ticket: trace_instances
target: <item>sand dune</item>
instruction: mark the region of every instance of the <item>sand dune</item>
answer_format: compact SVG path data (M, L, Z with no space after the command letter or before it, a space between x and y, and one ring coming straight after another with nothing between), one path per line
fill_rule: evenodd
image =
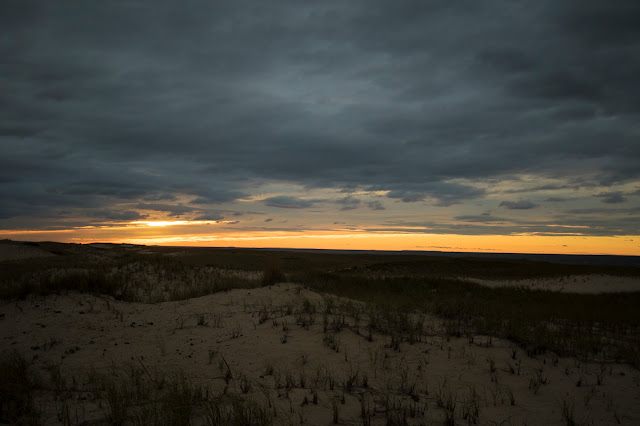
M577 422L589 424L640 424L640 373L628 365L587 363L550 354L531 356L511 342L484 336L449 338L442 332L442 321L425 315L414 319L423 321L423 333L413 345L402 341L395 350L391 336L368 332L364 320L344 314L359 303L328 296L291 284L280 284L251 290L234 290L183 301L146 304L121 302L109 297L74 294L51 296L30 296L24 301L6 303L0 307L0 352L4 355L14 350L24 355L52 388L54 377L65 377L67 387L81 389L95 374L126 379L136 368L152 378L158 371L177 372L191 383L205 384L213 394L233 394L267 408L274 424L332 424L336 415L339 424L386 424L394 419L412 424L441 424L446 421L448 409L456 423L552 425L567 424L568 414ZM59 424L61 401L66 401L72 422L106 422L110 406L91 392L68 393L63 399L52 392L42 392L37 401L43 410L42 420L49 424ZM195 415L196 422L205 420Z

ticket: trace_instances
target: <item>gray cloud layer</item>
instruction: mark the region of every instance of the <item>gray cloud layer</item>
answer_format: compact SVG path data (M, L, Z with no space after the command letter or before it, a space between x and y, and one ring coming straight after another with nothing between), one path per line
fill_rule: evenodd
M271 197L264 200L264 204L271 207L284 208L297 209L301 209L313 206L313 202L311 201L300 199L295 197L287 196L278 196L274 197Z
M603 187L602 203L616 205L630 198L607 188L640 181L640 80L640 3L636 1L489 1L454 4L443 1L394 2L378 0L309 2L165 1L58 2L27 0L5 0L0 7L0 164L0 219L19 217L64 217L80 211L104 218L143 218L132 211L113 213L112 205L125 202L135 209L221 218L214 206L245 198L261 182L292 182L306 187L387 191L389 200L449 207L486 197L488 185L471 185L525 174L563 181L566 188ZM307 208L315 203L284 194L265 199L266 207ZM364 202L349 196L335 202L343 211L366 207L379 211L386 209L380 201ZM531 209L535 202L503 201L507 209ZM639 225L624 225L625 232Z

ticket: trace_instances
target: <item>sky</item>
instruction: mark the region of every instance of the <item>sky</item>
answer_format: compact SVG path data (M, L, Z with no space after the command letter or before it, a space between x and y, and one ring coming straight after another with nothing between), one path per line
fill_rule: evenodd
M0 10L0 238L85 243L99 241L173 245L608 254L640 254L640 1L488 0L484 1L278 0L267 1L128 0L94 1L2 0Z

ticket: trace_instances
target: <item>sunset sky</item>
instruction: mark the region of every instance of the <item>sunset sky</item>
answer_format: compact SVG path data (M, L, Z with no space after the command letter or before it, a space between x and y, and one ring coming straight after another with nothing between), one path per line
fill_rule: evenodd
M425 1L337 0L321 1L126 1L2 0L0 10L0 238L88 243L96 241L178 245L553 253L640 254L640 0Z

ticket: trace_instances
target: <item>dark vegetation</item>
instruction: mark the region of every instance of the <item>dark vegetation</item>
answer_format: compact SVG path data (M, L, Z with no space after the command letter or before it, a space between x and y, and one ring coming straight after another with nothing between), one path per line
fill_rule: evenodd
M24 357L16 352L10 352L0 359L0 423L42 425L42 411L35 401L46 393L52 393L55 397L57 423L67 425L75 424L146 425L187 425L194 424L217 425L231 424L238 425L269 425L273 423L273 416L270 411L255 402L233 394L212 394L206 386L193 383L178 374L169 374L160 370L150 370L142 364L138 366L131 364L117 373L103 374L94 371L78 376L74 375L71 383L61 376L58 369L51 367L49 378L41 377ZM89 398L104 401L106 417L103 421L89 423L82 420L84 413L75 409ZM84 395L81 400L77 395Z
M435 314L445 320L447 335L471 338L475 335L488 335L507 338L519 344L534 356L549 350L561 355L574 355L586 360L613 361L626 361L636 366L640 365L640 313L637 308L640 304L640 293L584 294L574 294L506 288L489 288L462 280L445 278L387 277L369 278L336 274L321 274L301 281L317 290L364 301L382 307L384 311L403 311L416 310Z
M30 371L30 365L22 356L15 352L11 352L3 356L0 360L0 422L5 422L14 423L19 421L30 424L37 424L39 414L36 406L34 402L34 391L38 385L35 379L36 376Z

